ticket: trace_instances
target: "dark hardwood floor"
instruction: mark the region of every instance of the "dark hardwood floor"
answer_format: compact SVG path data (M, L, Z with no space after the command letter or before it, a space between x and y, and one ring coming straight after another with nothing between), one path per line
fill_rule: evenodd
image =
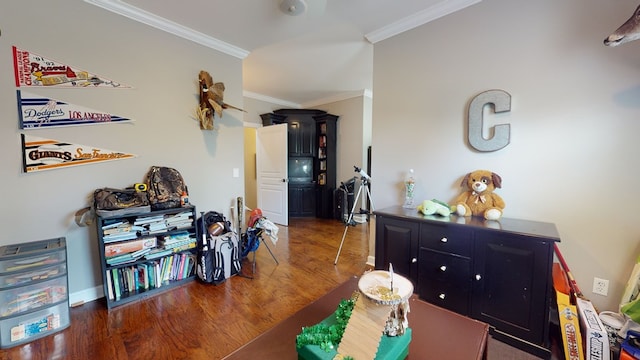
M94 359L124 360L175 359L220 359L355 275L360 275L368 269L366 262L368 252L369 224L350 226L337 266L334 261L345 227L338 220L292 219L288 227L280 227L277 245L268 242L279 262L277 266L263 243L257 251L256 270L253 279L236 276L219 285L206 285L195 281L184 286L108 311L103 298L71 309L71 326L60 332L24 345L0 351L0 359L71 359L75 360ZM488 359L533 359L530 356L503 344L498 347L492 346L490 339ZM243 273L251 275L251 265L246 258L243 265Z
M303 219L292 219L288 227L280 227L276 246L265 238L280 264L276 264L265 246L261 244L256 253L256 269L253 280L236 276L219 285L207 285L195 281L184 286L108 311L103 298L71 309L71 326L63 331L27 344L0 351L2 359L112 359L220 359L353 276L365 272L368 249L368 224L349 227L338 264L334 267L334 261L345 226L337 220ZM251 276L251 253L243 263L243 272Z

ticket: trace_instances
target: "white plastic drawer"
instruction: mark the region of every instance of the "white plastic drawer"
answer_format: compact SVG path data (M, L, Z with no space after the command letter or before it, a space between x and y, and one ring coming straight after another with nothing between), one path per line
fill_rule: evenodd
M14 317L3 320L0 320L0 347L5 348L23 344L59 331L68 327L70 323L70 319L68 302L64 302L57 305L37 311Z
M31 285L7 288L0 291L0 317L14 316L23 312L40 308L67 299L67 282L66 275L49 280L35 283Z
M45 253L35 254L30 256L20 257L15 257L4 260L0 260L0 273L13 273L23 271L29 271L39 267L48 266L65 262L66 258L66 252L64 248L56 251Z
M27 285L31 282L43 280L59 276L66 273L66 263L61 263L56 265L36 268L31 270L0 275L0 289L7 287L12 287L20 285Z

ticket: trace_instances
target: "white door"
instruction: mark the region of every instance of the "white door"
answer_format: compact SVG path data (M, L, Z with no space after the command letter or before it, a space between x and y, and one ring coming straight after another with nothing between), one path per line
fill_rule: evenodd
M273 222L284 226L288 226L288 174L287 170L288 162L288 149L287 124L265 126L257 129L256 146L257 200L257 205L262 211L263 215Z

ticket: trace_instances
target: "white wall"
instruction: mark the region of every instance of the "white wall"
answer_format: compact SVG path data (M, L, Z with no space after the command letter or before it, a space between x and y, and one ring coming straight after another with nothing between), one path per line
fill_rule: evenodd
M221 119L215 119L216 131L201 131L193 114L198 104L197 75L200 70L208 70L216 80L226 84L225 101L242 108L242 61L238 59L135 22L80 1L66 0L56 1L55 6L44 6L42 1L26 0L3 2L0 18L1 30L0 47L3 69L0 74L0 162L2 169L0 177L4 193L0 214L0 245L32 241L62 236L67 238L71 301L88 300L102 294L95 227L78 227L73 220L73 212L87 205L94 189L104 187L126 187L141 181L151 165L172 166L181 172L189 188L191 201L201 211L218 210L229 214L229 208L236 196L243 196L243 114L229 109ZM134 124L113 124L56 129L19 130L11 50L12 45L78 68L133 86L135 89L37 89L32 92L82 106L134 119ZM20 133L135 154L137 158L26 174L22 172ZM232 178L233 168L239 168L240 178Z
M345 181L356 175L353 166L357 166L366 169L367 154L366 151L367 147L371 145L371 118L370 114L371 102L371 97L365 96L359 96L322 105L315 107L331 114L339 116L337 124L337 185L339 186L341 181ZM369 109L367 118L367 105Z
M582 291L601 310L616 310L633 263L640 253L640 225L636 203L640 198L637 188L640 177L638 137L640 130L640 43L631 43L619 48L604 47L603 39L631 15L637 5L636 1L605 2L593 0L540 1L486 0L464 10L376 44L374 54L373 167L376 171L374 198L378 208L402 203L402 179L407 168L415 168L417 177L416 197L420 200L435 198L451 202L461 190L458 186L465 173L477 169L489 169L503 176L503 188L496 191L506 200L505 216L556 223L562 240L560 247ZM512 95L511 113L489 118L511 125L511 143L504 149L494 152L476 152L466 142L467 107L473 97L488 89L503 89ZM591 293L593 276L611 280L608 297Z

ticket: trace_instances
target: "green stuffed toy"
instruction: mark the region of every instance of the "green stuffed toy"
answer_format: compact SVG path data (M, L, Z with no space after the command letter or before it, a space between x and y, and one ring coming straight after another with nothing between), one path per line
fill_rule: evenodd
M419 212L425 215L430 215L437 214L445 217L451 214L450 206L445 203L435 199L430 200L426 200L416 208Z

